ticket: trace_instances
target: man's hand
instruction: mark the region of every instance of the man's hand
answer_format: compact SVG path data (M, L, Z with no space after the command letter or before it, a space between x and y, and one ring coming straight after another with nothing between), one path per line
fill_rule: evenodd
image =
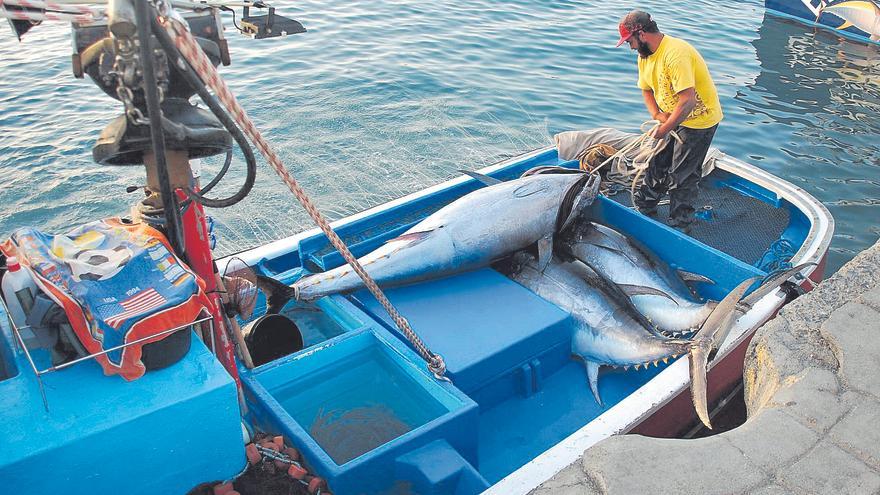
M671 113L664 113L657 109L655 119L661 122L660 126L655 129L652 135L655 139L664 139L670 132L681 124L685 120L696 105L696 93L694 88L688 88L678 93L678 103ZM653 94L651 94L652 99L653 101Z
M661 140L665 138L671 131L672 127L667 125L668 121L664 120L663 123L655 128L652 136L654 139Z
M667 112L659 112L659 111L652 116L653 120L658 120L661 124L666 122L669 118L671 114Z

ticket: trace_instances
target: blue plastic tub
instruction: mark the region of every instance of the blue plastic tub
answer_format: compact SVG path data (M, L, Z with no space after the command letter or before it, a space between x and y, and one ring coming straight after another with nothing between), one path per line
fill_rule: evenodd
M377 326L364 328L332 339L310 349L243 374L255 420L268 430L287 436L302 449L313 470L328 478L332 491L347 493L352 490L380 491L389 488L387 484L400 477L402 466L406 465L412 486L434 484L419 466L413 468L412 453L435 441L442 441L447 454L457 460L456 472L467 471L473 483L477 454L477 439L475 435L479 419L476 403L452 386L436 380L425 370L424 362L402 343ZM480 485L484 481L476 474Z

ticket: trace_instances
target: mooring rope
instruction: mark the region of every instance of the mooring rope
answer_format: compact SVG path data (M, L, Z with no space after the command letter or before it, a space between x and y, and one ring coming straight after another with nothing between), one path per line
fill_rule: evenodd
M182 55L204 82L217 96L227 110L265 158L276 173L303 206L309 215L329 239L332 244L363 281L366 287L389 314L397 326L427 363L429 369L437 379L449 381L445 376L446 366L442 356L431 352L387 298L383 292L355 258L345 244L332 229L329 223L319 211L256 127L227 86L211 62L190 33L186 25L179 20L171 17L173 13L165 2L157 2L160 9L159 23L168 31Z

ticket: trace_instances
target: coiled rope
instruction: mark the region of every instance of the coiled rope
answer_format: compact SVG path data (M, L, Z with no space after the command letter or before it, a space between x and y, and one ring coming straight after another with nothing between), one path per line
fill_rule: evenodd
M303 206L309 215L328 238L332 244L363 281L366 287L389 314L397 326L427 363L428 368L438 380L451 381L445 376L446 366L442 356L430 351L412 329L407 321L393 306L383 292L367 273L316 207L253 123L191 34L185 24L172 16L176 15L165 1L158 1L159 14L159 22L171 36L178 49L205 83L217 96L255 146L266 159L271 167Z
M682 143L682 139L675 131L671 131L668 138L656 139L652 136L662 123L656 120L644 121L640 126L641 135L635 140L614 153L597 166L589 170L592 173L598 173L601 168L610 163L617 163L613 172L622 178L608 180L614 183L618 183L624 186L629 186L632 204L635 204L635 192L643 175L650 166L651 159L664 149L670 138ZM584 159L587 151L591 148L588 148L579 153L577 157L581 163L581 168L585 169ZM627 157L633 150L637 150L633 157L629 159Z
M794 244L786 239L778 239L772 243L768 249L762 256L757 264L757 268L768 273L763 280L765 281L771 279L776 275L794 267L790 261L796 253L796 249Z

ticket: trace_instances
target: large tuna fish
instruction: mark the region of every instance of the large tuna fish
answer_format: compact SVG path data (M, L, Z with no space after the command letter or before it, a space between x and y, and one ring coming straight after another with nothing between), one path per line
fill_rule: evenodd
M625 368L646 366L684 354L689 354L693 401L699 417L710 428L706 401L706 369L710 352L718 345L717 334L725 335L732 322L733 309L745 291L755 280L749 279L732 291L718 306L719 313L712 313L704 326L692 340L668 338L656 335L641 323L636 310L627 299L616 296L613 284L579 261L567 262L555 258L543 268L531 257L518 254L518 260L509 274L511 278L543 298L570 312L575 321L572 337L572 353L580 357L585 365L590 387L597 401L602 404L598 389L599 367L604 365Z
M499 183L471 192L437 211L401 235L358 260L380 286L403 285L483 267L497 259L537 243L543 260L548 261L552 252L552 237L572 222L595 198L599 183L595 177L581 174L540 174ZM333 293L353 291L363 287L362 281L349 265L344 265L333 270L305 277L292 285L299 300L312 300Z
M704 302L697 299L684 280L712 283L710 279L688 272L674 271L664 262L640 248L624 235L604 225L585 221L575 225L568 231L558 247L571 256L583 262L630 294L635 307L663 332L675 334L685 333L698 329L717 304L713 301ZM653 289L654 293L643 292L642 287Z

